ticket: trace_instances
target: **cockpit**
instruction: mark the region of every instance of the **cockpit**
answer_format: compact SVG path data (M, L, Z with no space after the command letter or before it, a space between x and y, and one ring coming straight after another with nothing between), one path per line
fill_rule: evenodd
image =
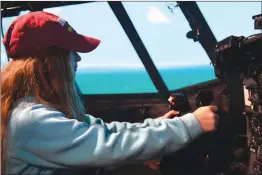
M238 36L250 36L261 31L254 29L254 21L252 17L262 13L261 2L186 2L181 1L173 2L169 1L157 2L108 2L60 1L40 2L34 1L14 2L2 1L1 6L2 39L10 24L18 17L31 11L44 11L52 13L66 19L78 32L101 39L101 44L97 50L89 54L79 53L81 60L76 71L75 83L89 113L95 116L101 116L105 122L116 121L140 122L147 118L155 118L162 115L171 108L169 99L171 95L175 99L186 98L187 102L181 102L183 108L187 103L190 107L185 110L192 110L204 104L207 96L212 96L207 104L220 104L221 114L225 116L229 113L233 115L241 115L243 114L231 112L232 106L228 96L233 90L227 87L229 81L221 81L216 72L217 60L215 50L219 42L231 35ZM159 162L155 165L154 161L148 166L144 164L108 168L104 173L121 174L161 174L166 175L181 174L192 174L191 168L196 172L209 175L216 173L232 172L230 174L246 174L248 167L252 173L256 172L250 164L249 154L247 143L248 137L246 133L246 120L240 120L238 128L240 137L226 135L230 130L228 123L222 126L222 131L199 140L192 146L182 151L177 155L168 157L162 162L162 166L156 170L150 166L159 166ZM4 46L1 41L1 69L10 61L5 52ZM203 146L204 150L197 150L194 148ZM177 163L177 166L171 165L172 161ZM258 167L262 170L262 160ZM209 148L202 145L212 144ZM212 138L217 138L216 142L212 142ZM220 162L222 166L217 166Z

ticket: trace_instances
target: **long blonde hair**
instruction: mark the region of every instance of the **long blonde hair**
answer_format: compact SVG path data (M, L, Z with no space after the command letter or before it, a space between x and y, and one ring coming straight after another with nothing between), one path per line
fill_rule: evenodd
M69 118L74 118L81 120L85 113L85 110L82 102L75 88L74 76L74 72L70 63L69 56L69 51L56 47L48 48L45 53L35 57L22 57L16 58L9 62L1 71L1 141L1 159L2 163L1 174L4 174L5 156L5 142L7 134L7 125L10 118L10 112L14 104L18 99L30 96L34 96L37 101L43 104L51 106L62 112Z

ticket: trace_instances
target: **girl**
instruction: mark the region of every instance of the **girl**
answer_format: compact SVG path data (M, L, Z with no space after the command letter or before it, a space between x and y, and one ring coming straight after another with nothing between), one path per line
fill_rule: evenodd
M185 146L204 132L214 131L215 127L215 112L217 108L213 106L204 107L181 117L171 119L173 111L169 112L163 117L155 119L147 119L141 124L137 123L133 124L125 122L121 123L117 122L105 123L100 119L85 114L84 108L74 86L74 78L77 67L77 62L81 60L77 52L87 53L92 51L99 45L100 41L96 39L78 34L66 21L53 14L42 12L33 12L17 18L10 26L3 40L8 56L12 59L1 72L1 145L2 173L13 174L75 174L83 168L95 168L158 159L165 155L176 151Z

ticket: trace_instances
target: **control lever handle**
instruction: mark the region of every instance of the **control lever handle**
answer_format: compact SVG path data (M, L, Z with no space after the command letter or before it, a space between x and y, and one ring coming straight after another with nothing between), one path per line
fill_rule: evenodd
M191 111L191 107L189 102L185 94L181 93L172 93L170 96L169 100L168 98L169 105L169 109L172 110L179 111L179 116L181 116L185 114L190 112Z

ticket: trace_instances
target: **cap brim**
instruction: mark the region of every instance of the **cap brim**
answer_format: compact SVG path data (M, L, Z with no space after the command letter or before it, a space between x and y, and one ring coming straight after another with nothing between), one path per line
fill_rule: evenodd
M98 39L90 37L75 33L76 34L68 35L68 38L65 39L69 40L61 43L60 42L60 46L63 48L67 49L71 51L83 53L87 53L92 51L96 49L100 43L101 41Z

